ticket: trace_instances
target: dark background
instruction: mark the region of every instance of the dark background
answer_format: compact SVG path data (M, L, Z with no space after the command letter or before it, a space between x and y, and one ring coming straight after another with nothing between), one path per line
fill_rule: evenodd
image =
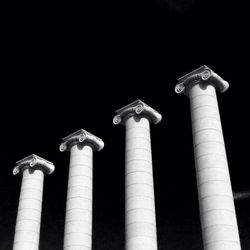
M12 250L13 237L21 182L21 176L13 176L12 171L17 161L32 153L36 154L54 163L56 170L51 176L45 176L40 246L40 250L62 250L69 153L59 153L59 146L62 138L81 128L86 130L103 139L105 147L102 152L94 152L93 250L124 250L124 163L125 131L122 126L113 126L112 120L116 110L137 99L144 101L162 114L163 119L160 124L151 128L159 250L195 250L202 249L202 244L196 186L189 107L189 101L187 97L175 94L174 89L177 78L205 64L230 83L230 89L223 95L218 93L218 97L233 189L236 194L249 193L250 188L249 173L249 47L249 14L245 5L236 1L168 0L120 1L86 1L80 5L72 3L25 3L17 4L13 3L3 7L1 59L2 63L1 108L1 118L2 132L1 140L0 209L0 250ZM243 250L250 249L250 199L237 199L235 202L240 234Z

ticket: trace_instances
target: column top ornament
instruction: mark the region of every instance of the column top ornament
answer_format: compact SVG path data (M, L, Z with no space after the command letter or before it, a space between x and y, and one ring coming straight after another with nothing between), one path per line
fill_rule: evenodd
M104 143L101 139L86 131L86 130L81 129L67 136L62 139L63 141L60 146L60 148L59 148L61 152L68 150L70 150L71 146L77 144L84 145L88 144L92 146L95 150L99 151L103 149L104 145Z
M162 118L161 114L149 106L145 103L138 99L138 100L135 101L116 111L116 115L113 119L113 123L116 125L122 123L120 124L124 124L124 122L128 117L133 116L144 116L150 119L154 124L158 124L162 119Z
M54 172L55 168L54 164L34 154L32 154L16 162L16 165L13 171L13 174L16 175L23 173L24 170L28 168L35 169L41 169L46 174L51 174Z
M214 85L214 87L218 90L223 93L224 92L229 88L229 83L221 78L221 77L205 65L204 65L189 73L179 78L178 79L178 83L175 87L175 92L179 94L182 93L188 95L190 88L196 84L201 83L206 83Z

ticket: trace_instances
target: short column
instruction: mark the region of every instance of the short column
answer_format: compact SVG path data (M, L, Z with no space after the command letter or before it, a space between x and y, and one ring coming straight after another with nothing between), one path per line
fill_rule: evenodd
M126 150L125 154L126 158L125 175L125 214L126 250L157 250L157 237L155 211L154 187L153 176L151 146L150 129L150 122L159 123L161 119L161 115L142 101L138 100L117 111L117 114L114 118L114 124L123 123L126 128Z
M93 149L100 151L104 146L103 141L85 130L82 129L64 138L60 148L61 151L70 150L70 159L69 170L68 185L66 209L64 240L64 250L90 250L92 247L92 183L93 173L92 169L93 165Z
M21 174L23 175L22 180L18 211L17 216L14 241L13 250L39 250L40 225L41 217L42 202L43 190L44 174L51 174L54 170L54 165L50 162L33 154L17 162L13 172L14 175Z
M193 139L197 180L198 193L199 197L200 213L204 250L241 250L237 223L230 178L225 148L216 93L216 89L222 92L226 91L229 87L228 83L206 66L203 66L179 79L179 83L176 87L176 92L188 95L190 99Z

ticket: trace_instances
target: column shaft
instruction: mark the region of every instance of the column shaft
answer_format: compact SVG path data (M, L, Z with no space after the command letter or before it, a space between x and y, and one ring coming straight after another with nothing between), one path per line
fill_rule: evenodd
M67 202L66 209L65 231L64 238L64 250L90 250L92 243L92 165L93 151L91 147L87 145L82 146L78 145L75 145L71 148L69 173L68 184Z
M241 250L234 205L229 172L223 137L215 88L211 85L205 86L201 84L196 84L191 89L189 93L191 109L192 125L196 170L201 222L204 248L206 250Z
M43 189L44 173L40 170L36 170L34 171L28 168L23 171L23 175L20 194L18 211L16 224L14 241L13 250L38 250L39 248L40 222L41 218L42 201Z
M157 250L156 222L155 215L154 189L153 184L152 158L151 153L150 128L148 118L140 118L133 116L126 120L126 165L125 192L126 206L125 210L126 236L126 250Z

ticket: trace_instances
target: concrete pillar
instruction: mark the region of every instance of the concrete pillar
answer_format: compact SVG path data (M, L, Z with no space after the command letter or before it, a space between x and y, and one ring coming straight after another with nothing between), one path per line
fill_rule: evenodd
M92 185L93 149L100 151L104 146L103 141L85 130L82 129L78 131L64 138L63 137L63 142L60 146L60 151L70 150L70 161L69 168L68 187L66 209L65 229L64 236L64 250L90 250L92 247Z
M33 154L17 162L13 172L14 175L23 174L19 202L15 231L13 250L38 250L39 248L40 225L42 204L43 188L44 174L51 174L54 170L54 165L50 162Z
M157 250L157 237L155 211L154 189L151 148L150 129L150 121L154 123L159 123L161 119L161 115L156 111L141 101L138 100L118 110L113 122L117 124L121 123L125 125L126 129L126 149L125 184L125 226L126 250Z
M179 84L176 85L176 92L188 95L190 99L193 139L195 160L199 201L201 225L202 226L203 244L205 250L241 250L237 223L230 178L225 148L216 94L216 89L222 92L226 91L229 87L228 83L206 66L203 66L179 79Z

